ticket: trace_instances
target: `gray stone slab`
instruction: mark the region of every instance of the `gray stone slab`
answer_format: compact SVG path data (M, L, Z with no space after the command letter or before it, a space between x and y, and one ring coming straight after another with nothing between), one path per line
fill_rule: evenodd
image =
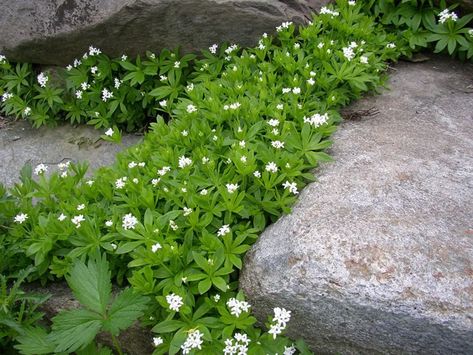
M7 120L0 117L0 183L10 186L17 182L21 168L27 163L31 164L33 168L40 163L47 165L50 171L56 170L58 164L68 161L87 161L90 166L90 171L102 166L111 165L115 160L115 155L125 147L130 146L140 141L142 137L138 135L124 135L121 145L104 141L99 138L105 130L96 130L89 126L72 126L67 124L52 128L48 127L34 128L27 122L22 120L18 121Z
M334 137L334 144L331 153L336 160L315 172L319 180L305 188L292 212L267 229L247 255L240 283L260 320L265 320L274 306L285 307L293 312L288 335L304 338L316 353L346 354L407 353L434 354L473 354L473 66L442 57L435 57L424 63L398 63L391 72L390 89L379 96L368 97L349 108L351 112L373 108L379 110L379 115L344 122Z

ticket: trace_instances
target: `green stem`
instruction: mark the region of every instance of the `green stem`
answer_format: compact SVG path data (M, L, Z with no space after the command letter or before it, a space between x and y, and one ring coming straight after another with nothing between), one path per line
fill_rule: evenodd
M118 341L114 335L112 333L112 341L119 355L123 355L123 353L120 346Z

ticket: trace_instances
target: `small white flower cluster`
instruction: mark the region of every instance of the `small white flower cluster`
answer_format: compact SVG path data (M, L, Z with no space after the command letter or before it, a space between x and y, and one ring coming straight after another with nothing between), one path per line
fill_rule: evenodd
M233 338L235 339L226 339L225 342L226 347L224 348L223 353L225 355L246 355L248 351L248 346L251 340L250 340L246 334L239 333L235 333L235 334Z
M192 160L191 159L184 156L182 156L179 158L178 165L180 169L181 167L181 169L191 165L192 164Z
M271 144L274 148L279 149L285 148L284 147L285 143L278 140L274 141L272 141Z
M48 171L48 167L46 165L41 163L42 164L39 164L35 167L34 172L35 175L41 175Z
M230 110L228 109L235 110L236 110L241 107L241 104L238 102L234 102L236 103L233 103L229 105L224 105L223 109L226 110Z
M122 228L126 230L133 229L134 229L136 225L138 222L137 218L130 213L122 217Z
M332 16L333 17L339 16L339 12L332 10L330 10L330 9L326 7L322 7L320 10L320 14L327 14Z
M115 89L119 89L121 85L123 82L124 81L117 79L119 78L114 78L114 85Z
M181 345L182 353L184 354L188 354L190 353L192 349L197 349L201 350L201 346L203 343L202 336L203 338L203 333L202 333L198 330L190 330L187 337L186 341Z
M280 32L284 30L289 28L293 23L291 22L283 22L280 26L276 27L277 32Z
M396 45L393 43L391 42L387 44L386 47L386 48L391 49L396 48Z
M166 300L169 306L169 309L173 311L178 312L180 308L183 304L183 298L180 296L173 293L166 296Z
M295 195L297 195L299 192L297 188L297 184L295 182L291 183L288 181L287 181L283 183L283 188L288 190Z
M2 55L0 55L0 64L5 64L6 62L6 56Z
M226 303L230 310L230 313L235 316L238 317L240 316L242 312L249 312L250 307L251 307L249 303L245 301L240 301L235 298L230 298Z
M169 223L170 228L174 231L177 231L175 230L179 229L178 225L176 224L174 220L170 220Z
M184 216L188 216L193 212L192 208L184 207L183 210L183 214Z
M23 213L19 213L21 214L17 214L14 218L14 222L21 224L25 222L28 218L28 215Z
M153 337L153 343L154 347L158 347L159 345L163 344L164 341L163 340L161 337Z
M231 232L231 230L229 226L230 225L224 225L218 230L217 235L219 237L223 236Z
M37 80L40 86L42 87L46 87L46 85L49 79L47 75L46 75L42 72L37 76Z
M6 92L2 95L2 102L5 102L14 96L13 94Z
M168 166L164 166L162 169L158 170L157 174L161 176L164 176L167 172L171 171L171 168Z
M451 12L447 9L446 9L439 13L439 23L444 23L448 20L457 21L458 19L457 13Z
M191 104L189 104L186 109L188 113L193 113L197 111L197 109L195 105Z
M225 51L225 52L228 56L230 54L238 49L238 46L235 44L233 44L229 46Z
M270 162L265 166L265 170L272 173L276 173L278 170L277 164L274 162Z
M355 53L351 47L343 47L342 50L343 50L343 54L348 61L350 61L354 58L355 54Z
M85 221L85 219L83 215L82 214L80 215L74 216L71 220L71 221L78 229L81 226L81 222Z
M98 55L102 53L101 50L92 46L89 46L89 53L87 53L91 56Z
M348 3L349 6L353 6L356 5L356 1L354 0L349 0Z
M275 338L276 340L277 335L281 334L282 332L286 327L291 317L291 311L289 311L283 308L276 307L275 309L274 307L274 317L268 333L272 335L274 340Z
M151 248L152 252L155 253L160 249L162 249L162 247L160 243L156 243L152 245Z
M123 189L125 186L127 179L127 177L123 177L118 179L115 181L115 187L118 189Z
M112 137L114 133L114 132L113 128L109 128L105 133L106 136Z
M233 183L231 184L226 184L226 186L228 193L232 194L237 190L239 186L238 184L233 184Z
M32 110L30 107L25 107L24 111L23 109L23 113L25 116L29 116L31 114Z
M324 124L328 121L329 118L327 113L326 113L322 115L317 113L307 118L308 117L303 117L304 123L307 123L315 127L318 127Z
M473 29L469 29L471 30L468 30L468 34L472 37L473 37Z
M292 355L296 353L296 349L294 345L293 344L289 347L286 347L286 345L283 353L283 355Z
M106 102L111 98L113 97L113 93L107 89L105 87L102 91L102 101Z
M301 93L301 89L298 87L293 87L295 88L290 89L292 88L283 88L282 91L283 94L291 93L292 92L294 94L299 94Z
M217 44L213 44L213 45L209 47L209 51L213 54L216 54L218 49L218 45Z

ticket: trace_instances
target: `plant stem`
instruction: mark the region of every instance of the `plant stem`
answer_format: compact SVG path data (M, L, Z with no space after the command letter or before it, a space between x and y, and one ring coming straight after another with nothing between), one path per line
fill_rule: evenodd
M122 351L119 343L115 336L112 333L112 341L115 347L118 352L119 355L123 355L123 352Z

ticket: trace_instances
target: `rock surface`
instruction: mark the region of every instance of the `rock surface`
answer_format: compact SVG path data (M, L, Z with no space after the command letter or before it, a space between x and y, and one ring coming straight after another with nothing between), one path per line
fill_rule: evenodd
M111 165L115 160L116 153L126 147L139 142L142 137L134 135L124 135L122 140L123 146L101 140L100 136L104 132L96 130L89 126L82 126L74 127L68 124L54 128L44 127L39 129L33 128L27 121L13 121L0 118L0 183L10 187L19 180L19 172L27 162L33 166L42 163L47 165L50 171L55 170L59 164L68 161L79 162L89 162L90 171L102 166Z
M297 338L302 336L316 353L345 354L473 354L473 66L441 57L434 58L424 63L398 63L391 75L390 90L379 96L366 98L348 109L353 112L371 108L379 109L379 114L356 121L345 121L335 136L331 153L336 162L323 166L316 173L320 180L305 188L292 212L267 229L247 255L240 282L258 318L264 322L274 307L286 307L294 313L287 334Z
M288 20L300 23L329 0L79 0L24 0L20 1L0 0L0 53L5 54L10 60L44 64L67 65L75 58L82 55L91 44L98 47L113 58L126 53L133 56L149 50L154 51L181 46L184 51L195 51L223 41L235 42L243 46L254 45L263 32L274 32L276 26Z

